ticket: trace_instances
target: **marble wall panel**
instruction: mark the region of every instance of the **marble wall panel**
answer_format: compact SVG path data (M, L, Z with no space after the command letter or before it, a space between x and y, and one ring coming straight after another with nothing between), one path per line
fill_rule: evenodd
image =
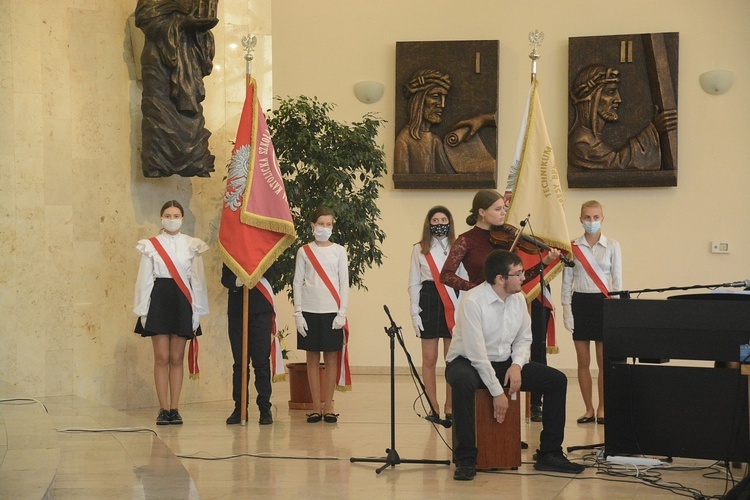
M12 20L10 15L0 16L0 62L5 63L11 62L12 58L12 35L11 31L12 27ZM0 12L9 13L12 4L11 0L0 0Z
M72 206L45 205L45 220L44 239L46 243L44 250L45 257L43 265L46 271L47 280L45 294L46 298L46 305L41 313L44 318L44 330L46 334L46 351L70 349L71 334L73 329L72 308L73 299L70 293L74 281L75 271L70 264L70 257L73 250L72 227Z
M11 27L11 36L12 64L14 76L14 92L41 92L42 87L41 82L41 45L40 32L42 25L40 18L42 8L41 4L47 4L42 0L13 0L10 7Z
M44 391L45 395L50 396L59 396L72 394L74 389L73 382L73 357L74 353L72 349L50 349L45 352L44 369L45 380Z
M186 208L185 232L209 241L213 248L205 254L211 313L203 322L205 334L201 344L202 380L185 384L183 401L229 398L231 358L226 332L226 293L219 283L221 261L215 250L226 162L229 158L244 95L244 58L234 53L236 82L226 77L226 41L239 31L226 24L227 12L235 13L237 23L245 26L252 3L245 0L221 0L222 22L215 29L219 69L206 82L209 93L205 103L217 171L210 179L144 179L140 171L140 84L131 80L132 55L125 21L136 5L132 0L0 0L0 11L12 13L0 20L0 63L0 98L0 240L0 251L9 256L0 262L0 311L5 319L0 325L0 378L10 379L23 392L39 395L72 393L122 408L156 405L151 342L132 333L134 318L131 312L134 282L139 260L134 248L138 239L158 234L160 206L168 199L178 199ZM234 115L228 127L227 110Z
M45 106L43 125L44 189L45 202L52 205L69 204L75 200L74 195L77 183L81 180L74 175L71 154L71 122L69 118L58 119L50 115ZM48 100L46 95L44 101Z
M13 155L15 146L15 123L13 85L13 66L0 60L0 155Z
M15 132L13 135L15 156L25 158L43 158L43 134L44 130L43 123L44 119L42 97L41 93L14 92L13 99L13 110L14 116L13 120ZM38 184L37 189L42 185Z

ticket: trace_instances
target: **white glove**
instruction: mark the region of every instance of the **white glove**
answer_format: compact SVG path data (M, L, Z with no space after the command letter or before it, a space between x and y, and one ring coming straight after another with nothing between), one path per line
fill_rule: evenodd
M416 315L412 316L412 323L417 337L421 337L421 334L424 330L423 324L420 316L419 315Z
M346 322L346 316L341 314L337 314L332 323L332 329L336 330L341 329L345 326Z
M145 329L145 327L147 320L147 315L145 315L140 317L141 326Z
M573 332L574 330L574 319L571 306L566 304L563 308L563 314L564 326L568 331Z
M199 325L199 321L200 317L197 313L193 313L192 318L192 328L194 332L198 329Z
M307 329L308 329L306 321L303 316L301 312L295 312L294 315L297 332L303 337L306 337L307 333Z

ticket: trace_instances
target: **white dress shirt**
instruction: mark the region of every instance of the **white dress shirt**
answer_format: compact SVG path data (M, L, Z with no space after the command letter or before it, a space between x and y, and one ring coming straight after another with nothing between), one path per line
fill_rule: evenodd
M523 367L530 360L530 346L532 341L531 321L524 296L520 293L512 294L504 300L500 298L489 283L484 282L465 293L459 304L452 341L445 362L449 362L460 356L467 358L476 370L492 396L499 396L503 391L502 386L496 375L491 363L505 361L511 358L513 363Z
M609 291L617 291L622 290L622 273L621 250L618 242L601 234L599 240L594 246L590 247L584 235L577 238L573 243L579 246L590 248L596 262L608 281L604 283L609 287ZM574 260L578 264L573 267L565 267L563 272L561 302L563 306L563 316L566 321L566 329L570 324L569 320L573 319L571 306L573 292L584 293L601 293L601 291L590 277L584 268L574 256Z
M209 309L204 267L201 254L210 248L202 240L180 233L172 235L163 232L157 236L159 241L176 261L175 265L182 268L188 277L187 285L193 292L193 315L204 316L209 313ZM147 316L149 309L152 289L156 278L172 278L171 273L151 242L147 238L138 242L136 249L141 255L141 259L135 287L134 314L141 317Z
M340 297L340 307L336 302L333 296L313 266L305 252L304 247L300 247L296 256L295 273L293 281L293 294L294 310L315 313L337 313L345 317L347 311L349 287L348 265L345 247L334 243L328 246L319 246L312 242L310 246L321 265Z

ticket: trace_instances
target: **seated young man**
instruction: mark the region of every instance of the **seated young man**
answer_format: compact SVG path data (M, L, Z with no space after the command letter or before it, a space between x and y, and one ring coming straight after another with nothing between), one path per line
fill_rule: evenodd
M544 396L544 408L540 444L534 468L538 470L577 474L584 470L584 466L570 462L562 452L564 434L567 379L562 372L545 365L529 361L532 338L531 321L524 296L520 292L524 277L522 261L516 254L496 249L487 258L484 265L485 282L466 292L459 304L452 342L447 355L446 379L452 388L453 420L455 435L453 458L456 465L454 480L472 480L476 473L477 451L475 433L475 389L487 388L493 397L494 417L499 423L503 422L509 404L502 386L507 385L511 394L521 391L537 391Z

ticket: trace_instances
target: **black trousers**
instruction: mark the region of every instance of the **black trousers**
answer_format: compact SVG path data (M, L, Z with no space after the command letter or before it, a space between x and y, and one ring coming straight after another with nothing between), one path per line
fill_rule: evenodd
M271 409L270 397L272 393L271 382L271 364L270 360L271 340L271 312L249 314L248 349L248 356L252 366L255 379L255 387L257 392L256 403L260 410ZM241 409L242 375L242 318L228 317L228 332L233 358L233 388L232 395L236 409ZM250 373L248 369L248 382L250 378Z
M531 320L532 342L530 349L530 360L547 366L546 338L547 334L546 327L551 319L550 310L544 306L542 302L536 298L531 305ZM531 405L536 406L542 406L542 394L537 391L532 391L531 396Z
M477 455L475 420L475 389L487 388L469 360L463 357L459 357L448 363L445 374L447 382L452 386L453 424L454 431L453 460L458 465L476 465ZM539 451L544 453L562 450L566 412L567 377L559 370L534 362L529 362L522 369L522 378L521 391L537 391L544 396L544 409ZM507 370L512 363L510 359L504 362L493 362L492 365L499 380L503 381Z

